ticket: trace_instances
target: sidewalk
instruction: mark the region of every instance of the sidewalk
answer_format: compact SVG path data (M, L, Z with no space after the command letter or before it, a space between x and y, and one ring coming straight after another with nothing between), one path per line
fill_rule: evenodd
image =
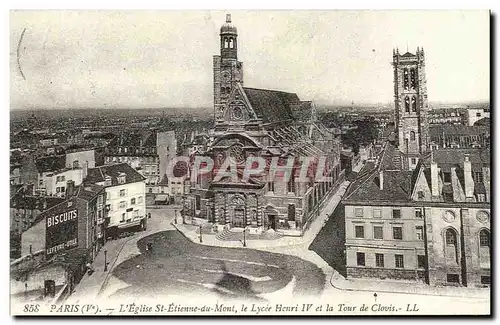
M278 239L270 240L256 240L246 239L246 247L266 250L274 247L279 248L283 248L301 245L307 246L312 242L340 201L349 184L348 180L339 185L339 189L332 196L322 209L318 217L313 220L308 228L301 237L297 237L285 236ZM200 235L197 231L200 225L182 224L182 219L179 215L177 218L177 225L175 222L171 224L188 239L195 243L209 246L232 247L243 247L243 233L240 241L225 241L217 239L215 234L203 234L201 244L200 241Z
M152 216L148 221L148 230L136 233L132 236L106 242L97 255L92 265L95 271L91 276L86 273L67 300L67 303L77 303L81 301L87 301L96 299L101 294L110 278L113 270L115 266L139 253L137 246L137 241L144 237L160 231L171 229L170 223L173 217L165 214L166 210L156 210L150 211ZM107 251L108 270L104 273L104 251Z
M138 237L134 235L129 237L128 237L106 242L106 244L101 248L92 265L95 271L91 276L87 272L83 277L65 303L78 303L81 301L87 301L95 299L98 295L100 289L108 275L112 270L116 260L126 242ZM104 270L104 251L107 251L107 256L108 268L106 272Z
M404 281L373 279L346 279L335 271L330 280L331 285L336 289L350 291L363 291L375 293L382 293L380 292L392 293L417 294L422 295L443 296L468 298L489 299L490 295L490 288L451 287L436 287L421 283Z

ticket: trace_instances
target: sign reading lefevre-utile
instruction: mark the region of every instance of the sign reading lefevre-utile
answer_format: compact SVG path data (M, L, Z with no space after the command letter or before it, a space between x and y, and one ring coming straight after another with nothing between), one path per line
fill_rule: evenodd
M79 246L78 245L78 209L73 209L57 214L46 216L46 254L49 255Z

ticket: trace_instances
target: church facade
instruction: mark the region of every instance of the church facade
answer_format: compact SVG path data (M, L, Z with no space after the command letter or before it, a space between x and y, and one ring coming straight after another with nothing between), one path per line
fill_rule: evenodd
M214 128L209 132L210 140L205 151L195 153L199 156L209 157L213 164L211 172L193 177L193 165L190 169L191 175L190 193L186 197L184 211L191 216L206 219L221 229L246 228L252 233L260 233L272 229L285 235L300 236L319 212L321 205L325 203L343 178L340 163L341 142L316 120L315 105L310 101L301 101L297 94L273 90L244 87L243 65L238 59L238 34L229 14L220 30L220 54L213 57L214 89Z

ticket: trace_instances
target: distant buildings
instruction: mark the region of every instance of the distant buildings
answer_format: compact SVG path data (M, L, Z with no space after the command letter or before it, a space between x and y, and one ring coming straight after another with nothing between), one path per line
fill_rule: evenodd
M446 107L444 104L443 107L438 108L429 111L429 124L451 124L460 125L473 126L479 121L483 119L490 119L490 110L488 106L477 107L463 106L456 105L451 107Z
M476 124L479 120L486 118L490 119L490 111L489 107L480 107L476 108L467 108L467 125L472 126Z
M104 159L104 164L123 163L127 163L145 177L146 193L160 193L160 187L158 184L167 172L168 163L176 156L177 150L177 142L173 131L164 132L148 131L142 132L123 132L109 143L105 150Z
M482 126L452 125L433 125L429 127L430 137L430 148L433 150L437 150L445 148L463 149L466 148L482 148L489 147L491 142L490 125Z
M466 109L460 108L439 108L430 110L428 114L429 124L433 125L438 124L446 124L465 125L467 122L467 118Z

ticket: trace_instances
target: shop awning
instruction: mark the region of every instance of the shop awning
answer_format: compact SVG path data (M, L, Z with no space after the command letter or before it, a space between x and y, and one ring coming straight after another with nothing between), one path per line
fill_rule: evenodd
M168 200L168 195L166 194L158 194L160 195L156 195L155 200L156 201L163 202Z
M144 218L143 216L143 218L137 219L133 221L126 223L122 223L118 225L119 230L120 229L123 229L131 227L139 226Z

